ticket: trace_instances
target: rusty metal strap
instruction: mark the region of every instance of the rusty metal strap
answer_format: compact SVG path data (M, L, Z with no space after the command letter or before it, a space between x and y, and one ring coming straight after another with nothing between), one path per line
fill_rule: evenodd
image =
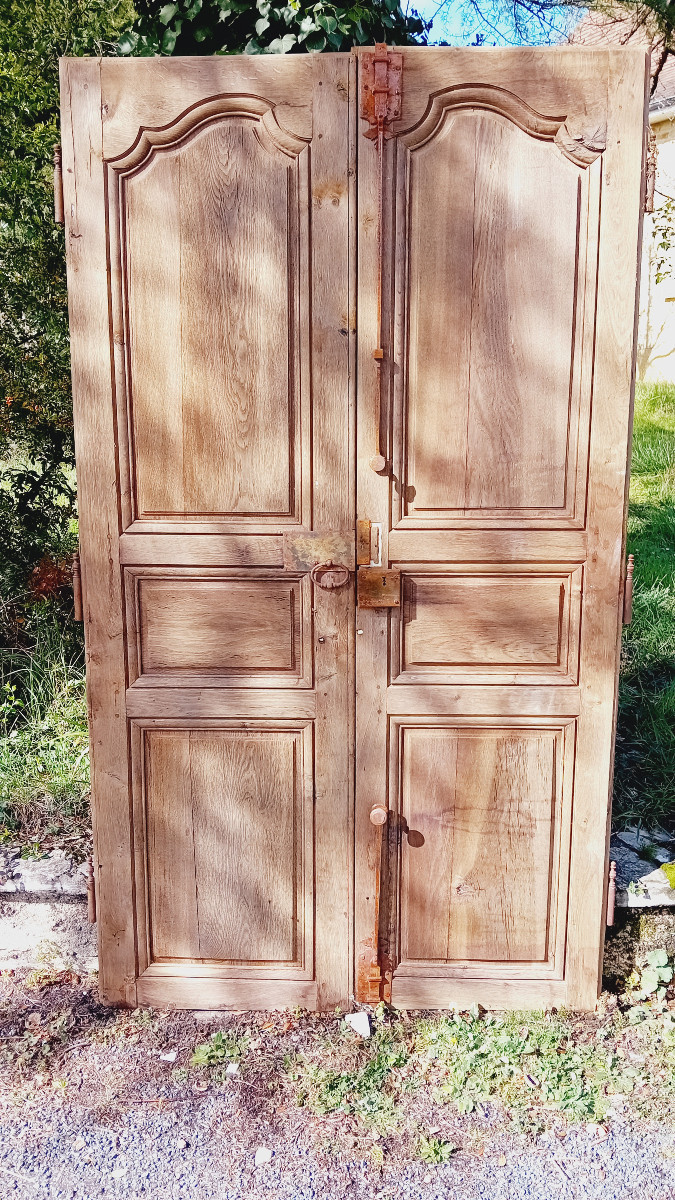
M382 340L383 237L384 193L384 139L393 137L393 123L401 114L403 56L401 52L389 50L385 43L376 44L375 51L361 56L361 117L368 122L368 128L364 132L366 138L376 142L378 157L378 229L377 233L378 255L377 296L377 346L373 353L377 374L376 396L377 400L375 431L375 453L369 463L375 472L383 471L387 463L381 452L380 439L382 400L382 366L384 355Z

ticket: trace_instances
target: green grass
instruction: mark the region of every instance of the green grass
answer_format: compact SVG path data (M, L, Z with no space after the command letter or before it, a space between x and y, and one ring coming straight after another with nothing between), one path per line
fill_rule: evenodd
M21 632L25 646L6 648L0 653L0 840L19 840L38 851L69 839L71 843L80 843L87 836L89 823L89 764L83 652L57 607L43 602L30 608Z
M671 822L675 819L675 384L638 385L636 392L627 549L635 555L633 622L624 630L615 771L614 822L620 826L637 821L650 825L656 821Z

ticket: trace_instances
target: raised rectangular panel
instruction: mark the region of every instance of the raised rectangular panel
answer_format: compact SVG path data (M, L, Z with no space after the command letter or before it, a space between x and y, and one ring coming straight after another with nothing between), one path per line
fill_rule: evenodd
M298 523L301 511L303 393L307 387L308 292L307 151L303 140L286 134L283 146L271 136L266 104L250 96L213 98L176 122L176 130L154 131L109 166L112 205L118 212L112 228L115 294L113 304L116 341L126 349L118 364L118 388L123 409L120 425L128 443L122 466L132 501L124 515L127 529L179 528L182 521L206 531L214 521Z
M577 682L581 570L529 567L525 570L506 566L488 571L473 566L466 574L459 569L404 574L400 648L400 670L394 681L408 683L481 680L486 677L533 682Z
M263 723L229 728L146 728L143 733L143 793L147 843L147 882L150 961L205 960L264 972L277 969L311 970L313 837L310 728L265 728Z
M230 681L236 686L287 686L308 685L307 625L311 619L307 581L297 577L271 578L234 578L215 571L191 572L174 569L171 573L127 570L130 594L130 654L131 678L149 686L220 686Z
M556 900L561 875L565 879L564 848L567 844L568 813L563 814L563 767L565 728L545 727L543 722L506 722L502 727L486 720L399 725L400 808L404 831L401 853L401 963L470 964L552 964L557 937Z
M399 190L405 197L401 219L407 223L409 290L407 320L402 320L398 355L405 367L397 385L400 438L398 455L404 482L394 524L441 526L449 520L498 526L513 520L583 526L590 396L599 208L600 163L585 168L567 160L551 140L538 140L542 132L526 129L527 118L516 113L514 119L482 107L452 109L452 89L434 100L439 115L433 129L431 117L401 139ZM485 100L486 107L500 107L500 97Z

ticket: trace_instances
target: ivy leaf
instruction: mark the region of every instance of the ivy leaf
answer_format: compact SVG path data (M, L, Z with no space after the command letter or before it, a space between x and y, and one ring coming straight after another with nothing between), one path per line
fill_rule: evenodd
M160 53L167 55L171 55L175 47L177 41L178 33L175 29L167 29L162 38L160 45Z
M320 32L318 31L311 34L306 40L305 44L310 51L317 52L324 51L326 44L326 37Z
M267 17L263 17L256 21L255 26L256 35L261 36L264 31L270 26L270 22Z
M319 26L328 34L333 33L337 28L337 20L332 16L324 14L319 14L316 19Z
M251 38L246 44L244 48L244 53L253 55L254 54L259 54L264 53L264 49L255 38Z
M276 38L267 46L267 53L276 53L283 54L287 53L291 50L292 46L296 44L297 39L295 34L287 33L280 38Z
M132 54L135 50L139 41L139 35L132 31L129 31L122 35L117 44L118 52L122 55Z
M159 20L164 26L168 25L175 15L178 10L178 4L174 3L168 3L161 8L159 14Z

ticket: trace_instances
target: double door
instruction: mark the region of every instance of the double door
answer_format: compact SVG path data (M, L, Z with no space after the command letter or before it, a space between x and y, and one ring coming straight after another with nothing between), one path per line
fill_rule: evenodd
M62 138L102 996L111 1003L247 1008L297 1004L312 1008L383 997L404 1007L594 1005L599 981L618 655L647 63L639 51L404 49L337 55L62 61Z

